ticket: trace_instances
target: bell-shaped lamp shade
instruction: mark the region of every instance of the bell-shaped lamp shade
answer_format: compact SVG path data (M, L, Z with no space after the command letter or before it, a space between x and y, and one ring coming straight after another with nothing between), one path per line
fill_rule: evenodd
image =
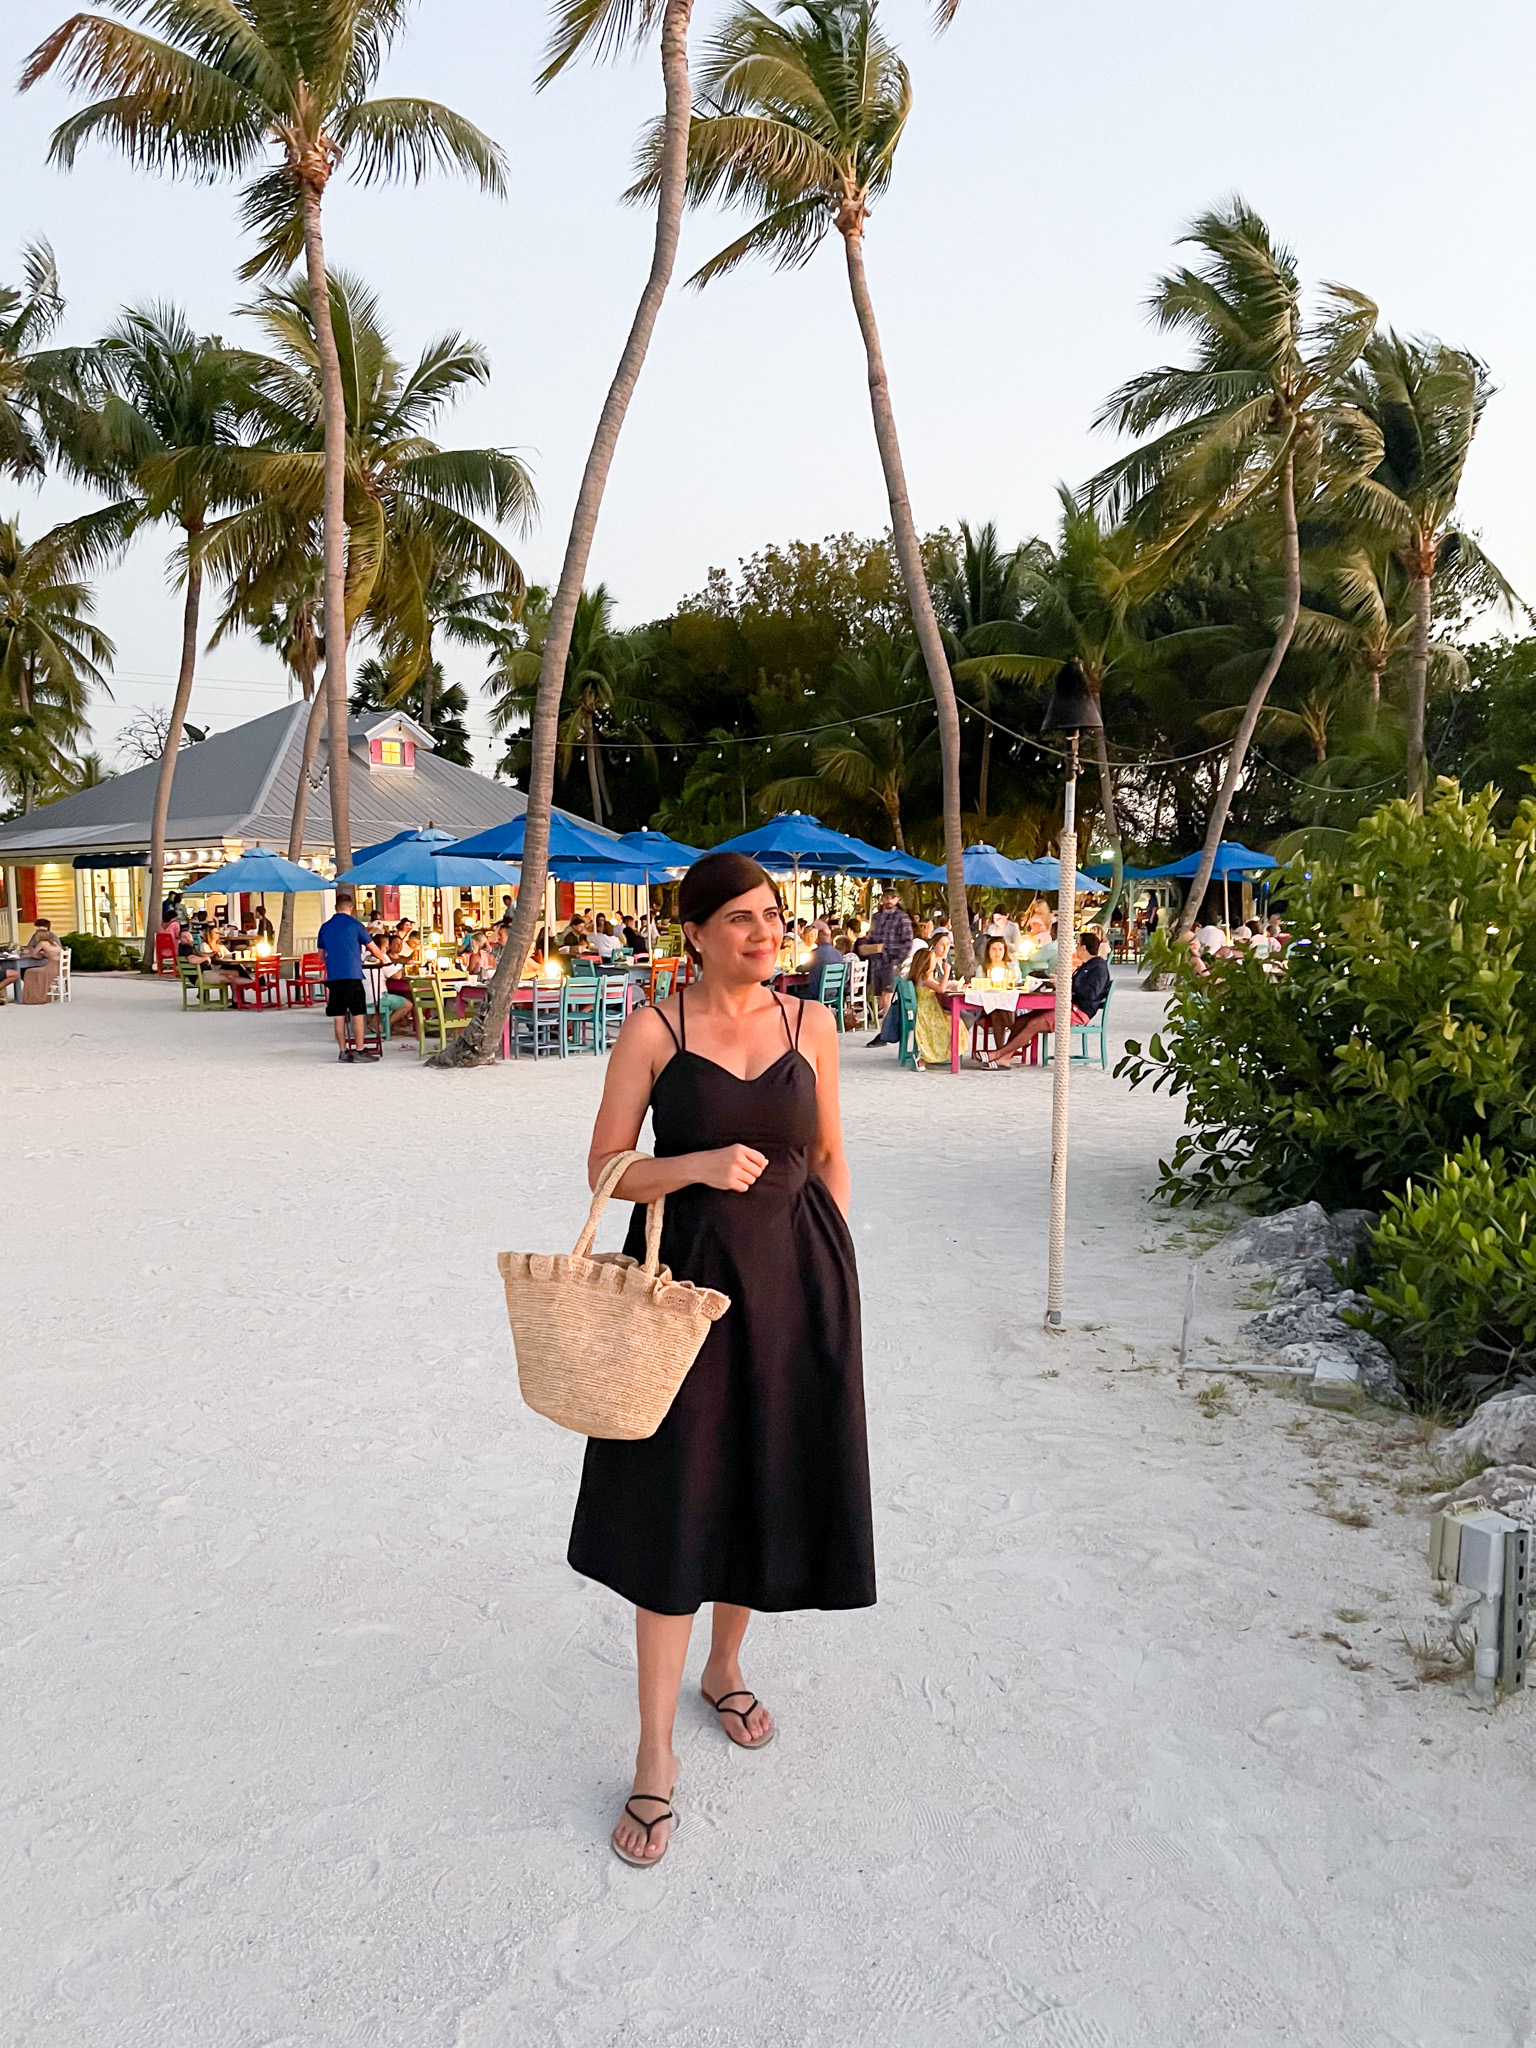
M1103 722L1099 706L1077 661L1067 661L1057 673L1041 728L1043 733L1097 731L1102 729Z

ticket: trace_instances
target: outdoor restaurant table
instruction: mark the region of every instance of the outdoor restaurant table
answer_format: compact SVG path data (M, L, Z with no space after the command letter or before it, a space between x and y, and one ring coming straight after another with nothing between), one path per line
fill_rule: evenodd
M1054 1007L1055 996L1049 991L1033 990L1027 987L1001 988L967 986L940 994L937 999L949 1010L951 1025L951 1045L950 1068L952 1073L959 1073L963 1020L967 1012L979 1016L986 1012L1021 1013Z
M0 956L0 974L8 974L19 969L18 977L14 984L14 1000L19 1004L23 999L23 986L21 975L29 969L44 964L38 957L12 954Z

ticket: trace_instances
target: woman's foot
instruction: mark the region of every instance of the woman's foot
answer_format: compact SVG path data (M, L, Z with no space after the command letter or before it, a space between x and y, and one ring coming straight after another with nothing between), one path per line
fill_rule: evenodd
M717 1718L731 1740L741 1747L758 1748L765 1746L774 1733L773 1717L743 1683L739 1663L716 1665L707 1662L701 1678L701 1690L707 1702L715 1707Z
M666 1817L679 1772L675 1756L654 1760L638 1757L634 1785L624 1813L612 1833L612 1844L623 1856L639 1862L655 1862L665 1853L671 1834L673 1821ZM648 1832L645 1822L653 1823Z

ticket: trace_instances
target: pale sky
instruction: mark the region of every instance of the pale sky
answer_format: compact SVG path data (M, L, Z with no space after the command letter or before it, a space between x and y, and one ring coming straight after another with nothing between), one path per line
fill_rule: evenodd
M995 519L1009 542L1051 525L1056 480L1081 481L1110 451L1089 421L1110 389L1167 352L1145 323L1145 295L1190 216L1238 189L1296 251L1308 281L1339 279L1371 294L1387 323L1480 353L1498 386L1469 467L1463 513L1522 591L1536 594L1533 194L1528 90L1536 68L1536 12L1520 0L1295 0L1281 9L1225 0L967 1L948 36L933 38L920 0L886 0L887 25L912 65L917 99L891 193L870 224L868 257L919 525ZM423 0L384 85L441 98L494 134L510 157L510 199L500 204L442 178L418 188L331 189L328 253L372 282L402 353L453 326L488 346L495 378L446 419L444 444L493 441L519 450L536 473L543 520L515 545L531 581L553 578L590 433L650 257L649 218L618 204L639 126L660 106L657 58L573 72L541 96L531 90L546 12L531 0ZM590 575L614 590L625 624L665 613L706 575L766 543L886 524L857 333L835 237L802 273L739 272L701 295L677 289L664 311L612 476ZM171 298L204 330L239 335L235 188L183 186L131 172L98 147L66 175L46 167L47 138L67 103L50 84L11 104L0 130L0 175L11 198L0 277L17 278L20 243L46 234L62 265L71 340L94 337L125 303ZM110 757L123 715L169 698L180 620L159 544L148 540L100 586L100 621L119 643L115 703L98 707L96 739ZM286 701L282 670L254 643L228 643L201 662L191 717L218 730ZM4 0L8 71L70 10L63 0ZM34 530L88 502L53 484L0 496ZM728 238L719 220L688 223L680 279ZM721 0L698 0L701 31L721 16ZM477 684L478 666L449 655L455 679Z

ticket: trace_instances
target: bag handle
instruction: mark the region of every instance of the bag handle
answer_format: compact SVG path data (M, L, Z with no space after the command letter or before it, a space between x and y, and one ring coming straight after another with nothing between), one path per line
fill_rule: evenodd
M605 1163L593 1193L588 1215L574 1247L572 1257L589 1257L599 1221L616 1185L632 1164L649 1156L635 1150L617 1153ZM665 1197L661 1196L647 1205L646 1240L644 1270L653 1275L658 1269Z

